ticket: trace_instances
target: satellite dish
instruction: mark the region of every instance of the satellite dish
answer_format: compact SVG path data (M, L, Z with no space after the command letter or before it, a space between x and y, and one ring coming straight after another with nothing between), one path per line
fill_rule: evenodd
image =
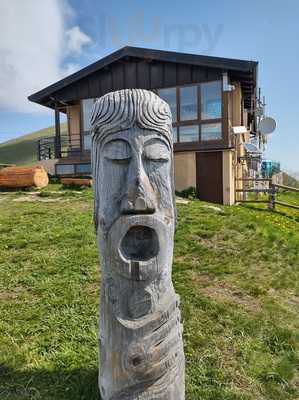
M276 121L272 118L268 117L264 117L260 122L258 126L258 129L263 135L267 135L272 133L276 128Z

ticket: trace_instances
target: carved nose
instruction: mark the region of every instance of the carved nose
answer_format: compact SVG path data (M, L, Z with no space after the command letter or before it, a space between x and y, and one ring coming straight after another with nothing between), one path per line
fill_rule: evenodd
M151 214L155 212L155 209L152 201L148 198L144 198L144 197L140 195L134 198L126 196L125 197L122 201L121 208L121 212L124 214Z
M126 194L122 200L121 205L121 212L124 214L151 214L155 212L154 202L153 197L153 191L147 177L143 177L143 179L137 177L129 186Z

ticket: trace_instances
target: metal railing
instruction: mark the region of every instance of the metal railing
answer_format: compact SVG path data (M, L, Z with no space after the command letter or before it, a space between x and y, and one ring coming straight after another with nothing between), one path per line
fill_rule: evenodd
M45 160L57 158L64 158L75 157L88 156L90 149L91 144L89 132L83 132L82 134L78 133L70 135L62 134L58 140L55 136L43 138L38 141L38 160Z

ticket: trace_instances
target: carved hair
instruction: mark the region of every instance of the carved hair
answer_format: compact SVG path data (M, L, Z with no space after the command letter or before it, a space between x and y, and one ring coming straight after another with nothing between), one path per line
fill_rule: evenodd
M154 93L143 89L125 89L106 94L97 100L94 105L91 118L91 122L93 134L93 141L103 140L109 134L128 129L136 125L144 129L154 130L164 135L168 140L172 148L172 133L171 123L172 121L170 109L167 103Z

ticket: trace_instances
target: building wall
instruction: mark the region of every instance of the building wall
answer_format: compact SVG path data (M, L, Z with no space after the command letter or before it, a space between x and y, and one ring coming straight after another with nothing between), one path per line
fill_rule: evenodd
M241 179L247 176L247 168L245 162L240 160L239 158L245 156L244 142L248 142L250 139L250 133L246 133L232 137L232 145L234 148L232 155L230 157L227 153L224 157L228 167L228 159L231 157L232 173L233 177L232 186L234 193L226 193L226 197L224 199L225 204L229 204L233 204L236 201L241 200L244 196L242 192L235 193L235 189L243 189L244 185ZM229 106L231 111L230 126L243 126L247 127L247 120L248 116L246 111L242 108L242 91L240 82L233 82L235 89L230 93ZM224 183L224 188L228 184ZM224 178L228 181L228 177Z
M242 125L242 99L241 86L239 82L235 82L232 84L236 87L235 88L231 93L232 93L231 102L232 100L232 125L234 126L238 126Z
M231 205L235 203L235 176L234 178L235 173L233 165L234 153L232 150L226 150L228 151L223 151L223 203L227 205Z
M80 135L79 137L81 130L81 107L79 103L78 105L68 106L67 109L68 125L68 129L70 141L72 147L75 148L80 146Z
M183 152L179 153L174 153L174 169L175 183L175 187L177 191L181 191L190 187L196 188L196 152Z

